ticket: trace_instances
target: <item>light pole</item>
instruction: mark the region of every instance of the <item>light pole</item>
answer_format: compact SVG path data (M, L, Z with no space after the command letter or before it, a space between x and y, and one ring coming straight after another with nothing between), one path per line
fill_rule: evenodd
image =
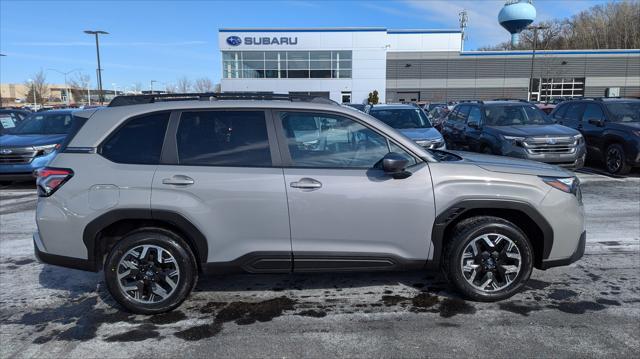
M37 103L36 90L34 82L32 79L29 79L26 81L30 82L33 89L34 103L34 112L37 111Z
M150 94L153 94L153 84L158 81L154 80L150 80Z
M116 83L112 83L113 90L114 92L114 96L117 96L117 85Z
M64 82L66 94L66 101L67 108L69 105L69 91L70 93L69 87L67 81L67 75L74 72L79 71L81 70L77 68L66 72L60 71L56 69L49 68L47 70L56 72L61 74L64 75Z
M550 26L538 25L535 26L533 25L526 28L533 31L533 36L534 36L531 62L530 77L530 84L527 99L531 101L531 94L533 91L533 85L534 81L533 77L534 65L536 51L538 36L538 30L542 30L550 28L548 27ZM539 100L539 95L538 98Z
M97 64L98 66L97 71L98 87L99 95L98 93L100 104L102 105L104 101L104 97L102 91L102 84L101 71L102 71L100 63L99 40L99 35L104 35L109 34L108 32L99 30L85 30L84 33L95 36L96 49L97 57Z
M4 107L3 106L2 93L1 87L0 89L0 108ZM5 54L1 54L0 52L0 57L4 57L6 56Z

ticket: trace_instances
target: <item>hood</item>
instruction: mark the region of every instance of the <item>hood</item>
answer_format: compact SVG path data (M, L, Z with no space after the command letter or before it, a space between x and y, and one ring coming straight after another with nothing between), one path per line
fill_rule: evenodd
M506 126L488 126L486 127L500 134L509 136L530 137L537 136L535 137L546 136L574 136L580 134L577 130L564 126L556 124L551 124L547 125L528 125Z
M0 147L19 147L40 146L54 144L58 144L62 143L66 136L65 134L41 135L19 135L7 134L0 137Z
M573 177L576 175L571 172L558 166L553 165L540 162L527 160L504 156L495 156L469 152L455 151L449 151L461 157L466 162L474 164L488 171L495 172L542 176L559 177Z
M442 137L439 131L432 127L430 128L424 128L402 129L398 129L398 131L413 140L428 140L441 139Z

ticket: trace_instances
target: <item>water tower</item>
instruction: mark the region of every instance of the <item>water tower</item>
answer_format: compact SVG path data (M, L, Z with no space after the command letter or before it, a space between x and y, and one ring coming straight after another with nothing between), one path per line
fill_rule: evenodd
M507 2L501 10L498 16L499 24L511 33L511 44L514 48L519 42L519 33L534 21L536 17L536 8L532 5L530 0L512 0Z

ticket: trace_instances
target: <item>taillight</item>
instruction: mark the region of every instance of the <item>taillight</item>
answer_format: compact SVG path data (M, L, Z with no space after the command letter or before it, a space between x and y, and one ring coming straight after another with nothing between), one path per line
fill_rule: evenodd
M34 173L38 190L38 195L42 197L46 197L50 196L73 176L74 172L70 169L46 167L36 170Z

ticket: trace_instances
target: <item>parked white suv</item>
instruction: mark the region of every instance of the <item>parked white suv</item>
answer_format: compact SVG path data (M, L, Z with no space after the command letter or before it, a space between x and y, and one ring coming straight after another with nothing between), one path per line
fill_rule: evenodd
M471 299L489 301L504 299L516 293L528 279L533 267L544 269L573 262L582 256L586 240L579 182L573 174L555 166L510 158L427 150L375 118L346 106L284 95L235 94L122 96L113 100L109 108L75 113L78 125L51 164L37 173L39 194L37 209L38 232L34 234L35 252L42 262L91 271L104 270L106 283L115 300L132 312L152 314L174 309L189 295L200 273L239 270L254 273L281 273L319 271L366 271L417 268L442 269L459 291Z

